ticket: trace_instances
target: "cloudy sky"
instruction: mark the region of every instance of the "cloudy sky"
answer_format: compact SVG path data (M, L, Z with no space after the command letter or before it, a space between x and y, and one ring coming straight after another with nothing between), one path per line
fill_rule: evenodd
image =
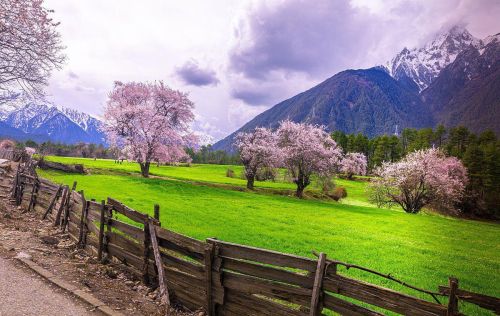
M163 80L173 88L188 92L196 107L196 120L194 129L219 139L234 131L254 116L280 101L296 94L347 68L364 68L383 63L405 47L418 47L440 32L456 24L465 25L472 34L479 38L500 32L500 0L424 0L420 1L398 0L279 0L275 1L231 0L188 0L178 1L156 0L131 1L125 0L87 0L83 1L45 0L46 7L55 10L53 18L61 23L59 27L68 60L64 68L54 73L48 88L49 99L59 105L75 108L99 116L114 81L146 81Z

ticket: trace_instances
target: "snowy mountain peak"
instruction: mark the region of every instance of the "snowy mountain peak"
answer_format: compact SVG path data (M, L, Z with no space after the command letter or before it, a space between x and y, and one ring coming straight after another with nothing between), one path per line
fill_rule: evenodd
M47 135L54 141L66 143L87 142L105 144L104 136L101 130L102 122L88 114L72 109L61 107L45 102L38 102L31 100L30 102L21 106L3 107L4 111L1 114L0 120L12 127L30 135Z
M457 55L464 50L472 45L477 48L481 47L483 42L470 34L467 29L461 26L455 26L447 31L439 34L431 41L420 48L414 48L410 50L405 48L389 62L385 66L385 68L391 76L398 80L402 80L406 82L412 82L419 91L421 91L428 87L431 82L437 77L441 70L454 61Z

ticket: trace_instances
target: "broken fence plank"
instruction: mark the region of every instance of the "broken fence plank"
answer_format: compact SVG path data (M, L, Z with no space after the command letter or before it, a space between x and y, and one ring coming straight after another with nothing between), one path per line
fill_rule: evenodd
M167 307L170 306L170 301L168 289L164 272L163 266L158 245L158 241L156 235L156 228L151 221L148 226L150 235L151 242L151 246L152 246L156 264L158 272L158 281L159 283L161 300Z
M310 312L309 316L316 316L321 314L322 306L321 307L322 302L320 302L321 298L322 290L322 284L325 272L326 260L326 256L324 253L320 253L318 260L317 266L311 299Z

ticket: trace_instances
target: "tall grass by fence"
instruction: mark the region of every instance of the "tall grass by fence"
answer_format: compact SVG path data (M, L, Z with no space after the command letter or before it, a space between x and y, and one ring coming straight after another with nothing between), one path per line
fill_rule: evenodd
M376 271L330 259L323 253L317 254L318 260L225 242L214 238L201 241L174 232L161 227L158 214L160 210L155 206L155 218L138 212L112 198L99 202L86 199L83 191L76 192L76 182L71 188L19 172L16 176L12 196L26 212L36 211L68 233L79 245L102 261L113 260L121 262L130 271L148 283L159 285L164 302L176 301L190 309L204 308L208 315L320 315L329 310L344 315L382 315L386 311L407 315L459 315L459 301L471 303L500 314L500 299L493 297L461 290L457 279L451 277L447 286L439 286L438 291L434 292L417 288ZM358 269L373 273L429 295L435 301L429 301L338 274L338 266Z

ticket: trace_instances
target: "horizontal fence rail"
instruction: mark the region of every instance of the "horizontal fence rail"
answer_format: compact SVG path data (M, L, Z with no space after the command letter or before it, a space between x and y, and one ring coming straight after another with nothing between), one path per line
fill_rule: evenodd
M324 253L317 254L318 260L221 241L212 237L203 242L160 227L159 207L155 205L154 218L135 210L112 198L99 202L86 199L83 191L76 192L76 181L72 187L57 184L18 171L14 181L13 197L23 210L38 212L68 233L78 245L103 262L117 261L148 284L160 287L161 302L168 305L173 300L192 310L204 308L208 315L319 315L328 310L344 315L383 315L385 311L406 315L461 315L458 306L460 300L500 314L500 299L459 289L457 280L451 277L448 286L439 286L439 292L426 291L408 285L391 277L386 277L403 285L430 295L436 300L429 301L345 276L337 272L337 265L354 267L381 276L385 275L372 270L328 259ZM448 303L440 304L437 296Z

